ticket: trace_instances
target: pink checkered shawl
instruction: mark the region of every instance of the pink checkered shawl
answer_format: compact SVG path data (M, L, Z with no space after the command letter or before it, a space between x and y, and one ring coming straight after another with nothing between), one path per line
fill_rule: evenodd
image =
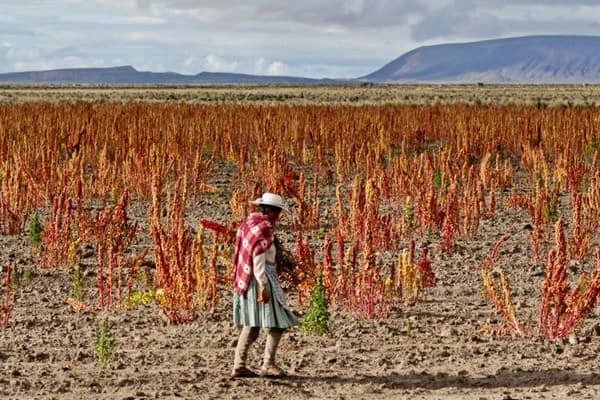
M251 213L245 221L241 225L237 232L235 252L233 262L234 277L233 281L234 285L234 292L239 295L246 296L247 291L253 275L253 258L267 251L274 241L273 226L266 215L259 213Z

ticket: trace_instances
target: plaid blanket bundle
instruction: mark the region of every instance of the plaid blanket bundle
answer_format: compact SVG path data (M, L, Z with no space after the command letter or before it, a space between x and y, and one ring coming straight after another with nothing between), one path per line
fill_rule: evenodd
M234 287L234 292L239 295L246 296L247 290L253 276L253 258L267 251L274 241L273 227L267 216L260 213L251 213L237 231L235 252L233 261L234 269L233 279Z

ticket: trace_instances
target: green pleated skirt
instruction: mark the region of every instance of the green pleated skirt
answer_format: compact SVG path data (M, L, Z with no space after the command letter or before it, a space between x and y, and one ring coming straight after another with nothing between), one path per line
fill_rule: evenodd
M268 303L257 302L257 299L259 290L257 281L253 277L249 286L246 297L234 294L233 301L233 320L236 326L240 327L244 326L266 328L276 328L287 329L299 324L298 319L288 306L277 276L276 267L273 265L267 265L266 269L271 291L271 298Z

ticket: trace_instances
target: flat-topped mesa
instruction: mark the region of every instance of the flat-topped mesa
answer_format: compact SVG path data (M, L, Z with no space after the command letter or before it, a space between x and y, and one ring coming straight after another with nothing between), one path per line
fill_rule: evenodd
M420 47L405 54L376 71L359 79L365 81L395 83L475 83L479 82L490 83L600 83L600 36L528 36L513 38L490 40L466 43L444 44Z

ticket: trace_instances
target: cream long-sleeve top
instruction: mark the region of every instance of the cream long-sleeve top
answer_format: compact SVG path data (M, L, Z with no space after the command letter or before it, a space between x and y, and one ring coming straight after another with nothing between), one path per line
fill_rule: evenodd
M257 256L253 257L254 271L254 276L257 281L260 287L266 287L268 284L268 280L266 270L266 264L274 265L276 257L276 248L274 242L268 250Z

